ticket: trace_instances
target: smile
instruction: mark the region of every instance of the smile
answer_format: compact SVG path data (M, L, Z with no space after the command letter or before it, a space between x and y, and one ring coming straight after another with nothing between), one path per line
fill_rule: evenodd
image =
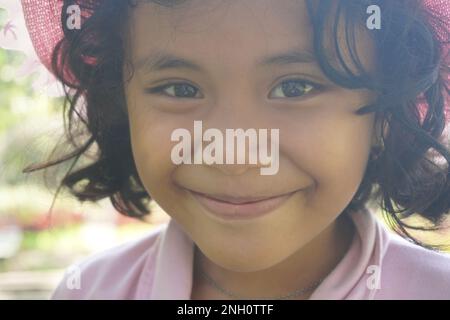
M279 195L259 197L238 197L223 195L212 195L196 192L191 190L187 190L206 210L222 220L243 220L255 218L263 216L275 210L288 200L291 196L299 190Z

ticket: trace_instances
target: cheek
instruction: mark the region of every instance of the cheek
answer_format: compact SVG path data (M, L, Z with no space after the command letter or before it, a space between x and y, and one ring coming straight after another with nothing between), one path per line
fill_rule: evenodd
M144 111L141 110L137 112L130 112L129 116L130 122L130 130L132 149L137 170L141 180L148 193L150 193L153 198L164 197L165 190L169 190L167 186L170 180L170 176L175 167L170 158L172 143L170 140L171 134L176 125L165 122L159 117L149 112Z
M316 183L316 189L310 202L311 206L346 206L357 190L363 178L369 154L373 127L373 115L357 116L349 113L335 114L326 113L328 115L320 114L311 116L287 125L285 129L285 139L283 147L285 154L302 170L308 173ZM327 199L334 199L328 202Z

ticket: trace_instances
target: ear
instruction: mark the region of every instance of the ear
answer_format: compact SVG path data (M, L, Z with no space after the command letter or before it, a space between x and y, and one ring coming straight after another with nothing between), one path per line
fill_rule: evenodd
M374 129L372 137L372 147L375 148L380 148L380 147L384 149L384 139L388 136L389 132L389 125L390 115L387 115L384 111L376 112L374 124Z

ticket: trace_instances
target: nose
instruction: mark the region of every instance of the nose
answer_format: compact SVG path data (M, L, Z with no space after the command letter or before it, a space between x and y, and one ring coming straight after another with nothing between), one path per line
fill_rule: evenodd
M203 132L209 129L214 129L220 131L223 138L222 149L222 163L204 164L210 166L218 170L223 174L229 176L235 176L242 175L251 170L257 170L268 165L267 163L261 163L260 148L265 147L270 150L271 143L270 139L271 135L269 120L255 102L241 99L239 104L218 104L213 107L208 115L203 118ZM207 141L203 141L203 150L212 142ZM262 154L268 154L265 150ZM220 151L216 149L215 152Z

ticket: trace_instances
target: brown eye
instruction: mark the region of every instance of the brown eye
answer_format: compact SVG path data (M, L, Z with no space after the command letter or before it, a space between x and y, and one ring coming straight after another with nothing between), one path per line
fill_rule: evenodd
M301 97L312 92L317 87L313 84L299 79L293 79L284 81L274 89L271 93L271 98L294 98Z
M172 83L168 84L154 88L148 89L145 92L155 94L161 94L176 98L195 98L199 91L198 89L191 85L187 83Z

